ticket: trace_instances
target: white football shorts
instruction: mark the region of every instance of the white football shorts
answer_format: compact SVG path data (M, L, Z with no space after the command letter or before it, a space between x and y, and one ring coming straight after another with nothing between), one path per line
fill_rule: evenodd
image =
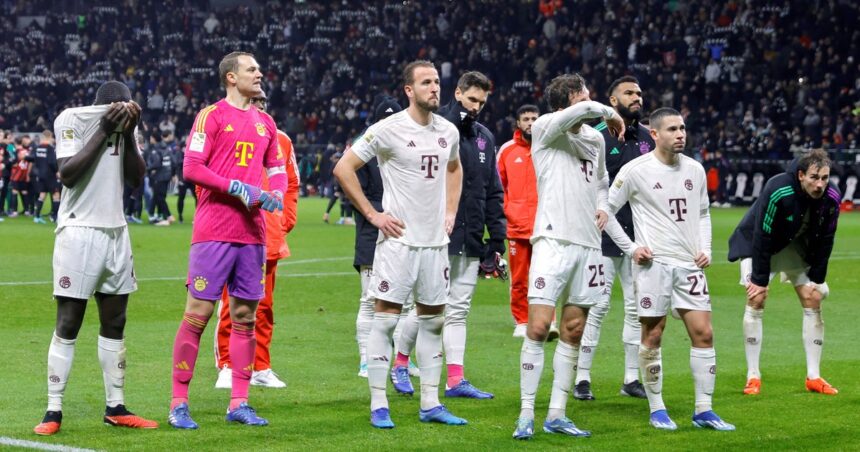
M586 308L592 307L608 288L605 277L604 261L600 249L586 247L549 238L542 238L533 244L531 263L529 271L529 284L528 295L529 303L551 306L555 306L558 300L564 296L564 303Z
M368 292L374 298L403 305L412 293L415 292L415 302L430 306L445 305L449 280L449 265L447 251L447 246L433 247L413 247L388 239L377 243L374 259L373 271Z
M794 244L791 244L771 257L771 272L769 278L770 281L778 274L780 274L782 282L790 282L795 286L800 286L811 282L807 274L809 266L803 259L798 252ZM740 279L739 283L744 286L748 285L752 270L752 258L745 258L740 261Z
M132 251L127 227L113 228L99 228L76 226L69 226L59 230L56 235L53 257L54 295L79 299L88 299L96 292L112 295L130 294L138 289L133 267Z
M673 309L681 309L699 311L711 311L711 303L705 275L701 269L689 269L652 261L646 265L633 264L634 290L636 294L637 308L639 317L664 317Z

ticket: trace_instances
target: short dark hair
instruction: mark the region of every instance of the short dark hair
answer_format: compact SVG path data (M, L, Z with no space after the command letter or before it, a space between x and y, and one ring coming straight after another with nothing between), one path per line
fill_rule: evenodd
M131 92L127 85L118 81L112 80L104 83L97 89L94 105L106 105L114 102L129 101L131 100Z
M254 58L253 53L238 51L234 51L224 56L219 64L219 78L222 86L227 87L226 76L228 72L237 72L239 64L237 59L241 56L247 56Z
M798 162L798 170L806 173L810 167L819 167L817 168L831 167L832 163L827 152L822 149L815 149L801 156Z
M539 114L540 112L538 106L531 104L524 104L517 109L516 114L516 119L519 120L522 115L526 113L535 113Z
M625 75L613 81L609 87L607 93L607 97L613 96L613 93L618 86L623 83L634 83L638 85L640 83L636 77L629 75Z
M565 74L554 78L545 89L544 95L551 111L556 111L570 106L570 95L580 92L586 87L585 81L581 75L575 73L573 74Z
M431 68L436 69L435 65L431 61L427 60L414 60L406 65L403 70L402 75L403 86L409 86L414 84L414 72L416 68L421 67L427 67Z
M476 71L470 71L461 75L457 83L457 87L462 93L472 87L476 87L484 91L490 91L492 87L492 84L489 78L483 73Z
M650 128L655 129L659 129L660 124L664 118L672 116L682 116L678 111L672 108L667 107L663 107L654 111L650 116L649 120L649 124Z

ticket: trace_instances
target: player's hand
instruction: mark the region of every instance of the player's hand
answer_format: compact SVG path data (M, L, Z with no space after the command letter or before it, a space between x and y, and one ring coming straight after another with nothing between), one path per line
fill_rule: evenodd
M125 132L129 132L133 133L138 124L140 120L141 111L141 107L135 101L131 101L126 103L126 107L128 114L128 116L124 125L123 130Z
M452 233L456 220L456 213L452 214L453 213L446 213L445 220L445 227L446 235L450 235Z
M700 251L696 256L694 260L695 263L698 267L703 269L708 267L711 262L711 257L704 253Z
M759 286L751 282L746 285L746 292L748 300L755 302L763 302L767 297L768 292L769 288L766 286Z
M406 228L405 227L404 223L400 220L384 212L378 212L367 218L371 223L381 231L388 238L400 238L403 234L402 230Z
M599 230L602 232L608 222L608 214L602 210L598 210L595 217L595 223Z
M610 133L620 141L624 141L625 130L625 126L624 122L621 117L618 113L614 113L611 117L605 118L605 121L610 131Z
M273 212L277 210L283 211L283 195L278 191L262 191L259 196L260 208L268 212Z
M232 196L237 197L249 210L254 207L256 207L259 203L262 192L260 188L244 183L238 180L231 180L227 193Z
M634 250L631 260L635 263L639 265L645 265L651 262L653 255L651 250L647 247L639 247Z
M101 119L100 127L104 133L109 134L116 132L119 127L128 117L128 113L123 102L116 102L111 104Z

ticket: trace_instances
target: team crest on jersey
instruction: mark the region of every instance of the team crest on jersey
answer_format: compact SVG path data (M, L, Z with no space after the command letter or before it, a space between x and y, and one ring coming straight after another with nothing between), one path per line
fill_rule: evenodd
M712 365L711 367L710 365L709 372L710 374L715 375L716 373L716 365Z
M479 150L483 151L485 149L487 141L482 137L478 137L476 141ZM483 164L483 160L482 158L482 162Z
M194 288L196 291L201 292L206 289L208 285L208 281L205 277L201 276L198 276L194 278L193 284Z
M651 307L652 306L652 302L650 298L648 297L643 297L640 302L641 307L645 309L647 309Z
M690 179L686 179L685 182L685 188L690 191L693 189L693 184L691 180Z
M537 289L542 289L544 288L546 284L544 278L542 277L538 277L535 281L535 283L534 284Z
M379 291L385 293L383 292L387 292L390 288L390 286L388 282L383 280L384 281L381 281L378 287Z
M67 276L63 276L59 279L58 283L60 287L64 289L68 289L71 285L71 282L69 277Z
M447 147L447 142L444 137L440 137L438 140L438 142L439 146L443 148L443 149Z
M639 145L640 149L640 153L643 154L648 153L650 150L650 148L647 142L640 142Z
M261 136L265 136L266 129L265 128L264 124L260 123L256 123L255 125L257 133Z

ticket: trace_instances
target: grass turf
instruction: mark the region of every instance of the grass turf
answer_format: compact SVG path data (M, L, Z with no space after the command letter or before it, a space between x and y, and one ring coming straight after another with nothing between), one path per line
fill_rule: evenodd
M746 371L741 323L744 301L737 265L726 262L727 239L744 209L713 209L714 265L706 271L713 304L718 369L714 409L739 429L732 433L702 431L690 425L693 395L689 366L689 344L682 323L670 319L663 345L665 403L680 429L675 432L661 432L649 427L647 402L618 395L623 372L620 291L615 291L592 372L596 402L568 401L568 414L581 428L592 430L593 438L576 439L538 432L528 444L510 439L519 408L519 341L513 338L506 283L481 279L475 294L469 324L466 376L478 387L495 393L495 400L481 401L442 398L452 412L469 420L467 427L450 427L419 423L417 398L402 398L388 388L395 430L379 432L368 425L368 382L356 376L358 361L354 334L360 280L351 266L353 227L322 224L323 199L301 199L298 225L289 238L293 256L281 263L275 305L276 328L272 348L273 367L289 385L282 390L251 388L251 403L271 424L263 429L224 424L229 392L214 389L213 327L206 328L191 392L192 414L201 427L198 431L175 431L165 423L170 396L172 343L184 306L184 283L191 224L158 227L132 224L131 231L139 289L130 300L126 333L128 360L126 402L131 411L162 423L157 431L138 431L106 427L102 423L104 390L96 354L97 310L91 306L77 342L76 357L64 401L64 421L61 433L45 439L31 433L43 414L46 401L46 356L55 316L51 282L52 226L33 225L31 218L8 219L0 225L0 312L5 323L0 335L6 369L0 394L0 437L103 450L290 450L425 449L498 450L559 447L639 450L755 448L774 449L856 449L855 423L860 390L856 369L860 364L855 321L860 315L857 265L860 259L860 215L843 214L827 279L832 292L824 310L827 333L821 373L841 391L835 398L805 392L805 361L801 339L801 309L788 284L773 284L765 317L762 394L756 398L741 395ZM552 344L548 344L542 384L537 399L537 431L547 408L551 378Z

